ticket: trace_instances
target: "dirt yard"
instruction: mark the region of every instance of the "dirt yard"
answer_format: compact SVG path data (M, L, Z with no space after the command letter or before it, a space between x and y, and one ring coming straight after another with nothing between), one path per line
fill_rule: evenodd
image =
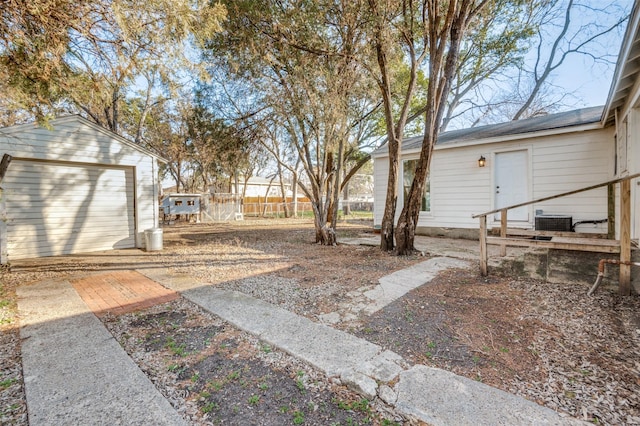
M376 284L379 277L427 259L423 256L399 257L380 252L376 247L352 246L322 247L313 243L314 233L311 222L262 220L220 224L178 224L164 228L164 251L149 253L133 251L121 255L68 257L15 264L11 272L3 271L0 296L0 424L28 424L21 373L15 286L48 277L75 276L113 268L165 268L177 275L187 275L205 283L250 294L319 322L333 315L333 325L401 354L409 363L436 366L525 397L560 412L597 424L640 424L640 299L636 296L624 298L607 289L599 289L594 297L586 297L587 288L506 277L481 278L475 269L448 271L370 316L354 314L353 306L362 301L362 293ZM106 326L167 398L193 424L267 424L396 424L409 423L379 402L364 400L289 356L240 331L185 300L181 299L140 312L102 318ZM365 222L340 226L339 239L372 231Z

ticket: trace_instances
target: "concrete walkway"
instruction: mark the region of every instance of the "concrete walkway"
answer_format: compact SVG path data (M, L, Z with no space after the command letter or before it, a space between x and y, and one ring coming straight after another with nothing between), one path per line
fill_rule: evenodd
M182 418L132 360L79 296L69 281L54 280L17 288L18 304L21 321L22 363L30 426L79 425L178 425L186 424Z
M161 269L138 271L166 288L175 291L219 317L306 362L369 398L379 397L401 413L434 425L556 425L580 423L527 400L446 371L419 365L411 366L397 354L367 341L238 292L225 291L197 282L188 276L176 277ZM25 385L31 425L87 424L129 424L180 425L184 421L138 368L90 310L69 281L49 281L18 288L19 308L23 327L21 331ZM409 274L396 274L381 279L380 290L368 294L372 306L379 308L392 301L391 295L402 295L411 287L423 284L432 278L432 270L462 265L451 258L425 261ZM111 280L95 277L107 285Z
M268 343L312 365L330 377L337 377L345 384L368 398L379 397L402 413L433 425L566 425L583 423L572 418L562 417L554 411L522 398L444 370L418 365L410 367L398 354L347 333L297 315L273 305L238 292L221 290L207 285L199 285L187 277L174 277L162 272L139 271L156 281L180 293L185 297L203 308ZM391 388L389 382L396 382Z

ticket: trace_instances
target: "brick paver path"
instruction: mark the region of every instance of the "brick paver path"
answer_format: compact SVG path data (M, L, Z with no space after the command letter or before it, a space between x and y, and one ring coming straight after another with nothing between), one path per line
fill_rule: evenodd
M97 315L103 315L107 313L118 315L148 308L152 306L174 300L179 297L178 293L166 288L135 271L118 271L95 275L72 281L73 286L90 309Z

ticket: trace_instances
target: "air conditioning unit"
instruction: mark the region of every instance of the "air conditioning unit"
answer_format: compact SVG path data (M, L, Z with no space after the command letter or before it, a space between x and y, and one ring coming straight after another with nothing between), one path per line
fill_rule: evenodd
M546 231L552 231L571 232L573 223L572 216L562 215L543 214L535 216L535 230Z

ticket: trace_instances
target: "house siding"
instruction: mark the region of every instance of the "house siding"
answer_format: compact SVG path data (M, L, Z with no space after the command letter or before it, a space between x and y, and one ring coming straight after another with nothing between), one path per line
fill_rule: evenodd
M613 178L614 172L614 135L612 127L600 130L584 132L576 134L564 135L542 144L536 144L533 153L533 179L534 185L533 198L540 198L557 193L570 191L604 182ZM571 215L574 221L607 219L607 187L597 189L570 196L544 202L534 205L533 209L541 209L546 213ZM576 230L582 232L607 232L607 223L597 225L589 224L580 225Z
M384 212L384 208L386 197L386 192L389 168L388 157L380 157L378 158L374 158L374 205L373 209L374 223L374 227L378 227L381 225Z
M461 147L437 147L434 153L431 172L431 212L422 212L417 227L478 229L479 224L471 215L494 210L494 163L496 154L509 151L526 150L529 156L529 199L539 198L573 190L600 183L613 177L613 129L609 128L510 141L475 144ZM566 214L572 216L574 222L582 220L597 220L607 218L607 198L606 188L541 203L529 207L529 220L525 222L512 222L510 226L533 228L535 211L541 209L546 214ZM384 196L386 188L387 155L374 156L375 208L374 225L380 225L384 206ZM581 226L579 230L583 232L606 232L606 223L598 225ZM478 167L478 158L482 155L488 160L485 167ZM418 153L406 153L402 159L418 158ZM489 226L498 226L492 216L489 220ZM400 193L399 207L404 202Z
M17 165L20 161L41 161L52 166L59 165L87 166L87 169L95 168L102 169L114 168L126 171L131 182L127 195L132 210L130 215L133 222L132 244L125 243L126 246L142 247L144 242L144 230L158 225L158 215L157 158L135 147L113 134L75 116L52 120L50 129L34 125L24 125L1 129L0 134L0 154L6 153L12 156ZM81 197L83 194L64 191L65 197ZM10 208L11 199L5 200L5 204ZM99 244L95 244L96 250L103 249ZM94 223L89 225L99 227L103 224ZM86 244L87 250L91 249L91 244ZM11 164L8 173L13 169ZM4 193L7 197L12 194Z
M628 136L628 168L630 174L640 173L640 111L637 107L630 110L631 120L631 127ZM631 237L640 243L640 191L638 187L640 184L640 179L631 180L631 216L632 220L631 227Z

